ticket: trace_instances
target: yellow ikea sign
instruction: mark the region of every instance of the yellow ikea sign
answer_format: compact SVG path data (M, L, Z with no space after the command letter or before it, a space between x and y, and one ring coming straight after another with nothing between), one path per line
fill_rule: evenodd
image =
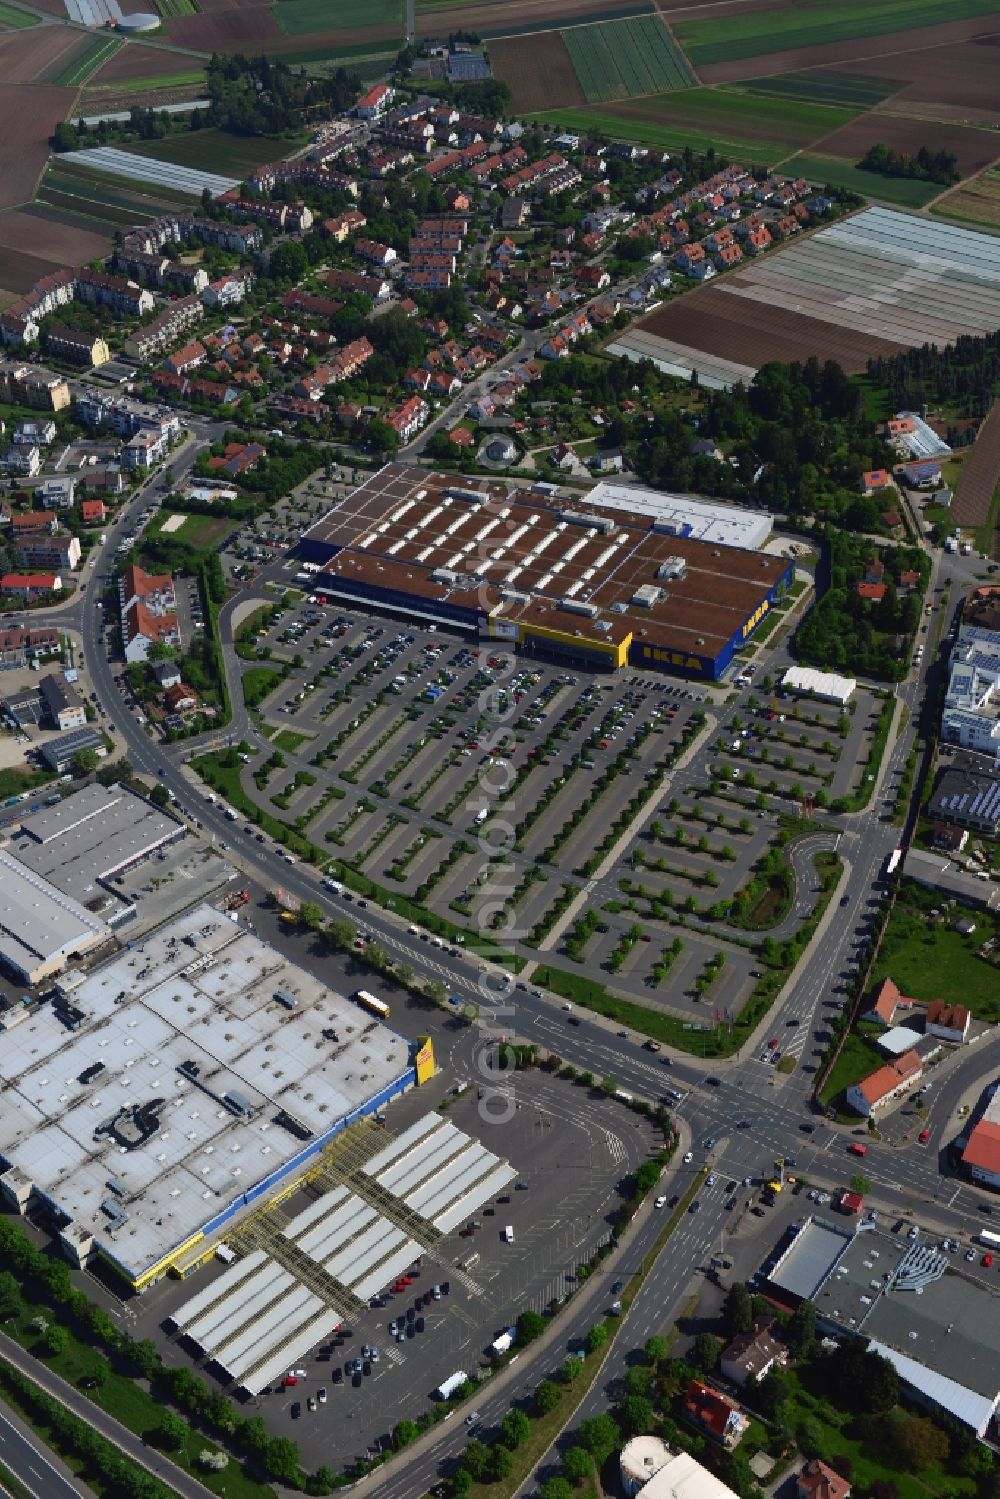
M671 651L657 647L643 647L644 658L665 664L695 671L704 671L704 663L700 658L676 651Z
M418 1086L430 1081L434 1077L436 1069L433 1041L429 1036L419 1040L415 1058L416 1079Z
M745 640L769 611L770 606L769 601L765 600L744 625L742 629L742 635Z

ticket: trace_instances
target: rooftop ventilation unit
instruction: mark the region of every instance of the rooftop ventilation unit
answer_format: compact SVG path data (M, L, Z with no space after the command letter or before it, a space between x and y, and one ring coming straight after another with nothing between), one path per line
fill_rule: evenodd
M569 597L565 597L560 600L560 608L568 612L585 615L593 619L601 611L594 605Z
M632 596L631 604L645 608L651 608L661 600L664 596L663 590L650 584L639 586Z
M453 587L458 585L461 580L461 575L452 569L445 567L440 567L431 572L430 577L432 581Z
M509 601L527 605L531 603L533 597L530 593L515 589L509 588L501 588L500 592L503 599Z
M611 534L616 528L616 522L610 517L589 513L567 510L559 512L559 519L565 523L592 528L606 535Z
M683 578L686 572L687 560L679 556L669 556L659 567L656 574L658 579L678 579Z

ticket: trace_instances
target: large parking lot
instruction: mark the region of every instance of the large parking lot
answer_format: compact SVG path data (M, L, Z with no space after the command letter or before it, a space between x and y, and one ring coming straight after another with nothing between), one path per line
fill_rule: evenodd
M408 1283L374 1298L371 1306L346 1327L331 1327L330 1337L296 1365L295 1385L276 1384L246 1406L265 1414L271 1432L295 1437L307 1466L315 1467L336 1452L341 1465L388 1440L395 1422L427 1409L440 1382L459 1368L470 1374L489 1366L489 1343L527 1307L540 1310L572 1289L576 1270L606 1237L622 1179L660 1142L650 1125L618 1103L540 1073L516 1074L513 1084L518 1107L506 1124L492 1126L481 1118L475 1085L458 1095L448 1086L446 1119L505 1159L520 1173L496 1201L485 1204L468 1224L429 1247L407 1273ZM155 1337L170 1362L191 1363L191 1352L176 1335L168 1337L162 1326L169 1316L224 1268L214 1262L186 1283L165 1280L132 1305L139 1336ZM388 1111L387 1129L396 1136L440 1101L448 1081L441 1079L396 1101ZM307 1186L281 1205L273 1229L314 1202L324 1182ZM267 1244L258 1222L253 1243Z

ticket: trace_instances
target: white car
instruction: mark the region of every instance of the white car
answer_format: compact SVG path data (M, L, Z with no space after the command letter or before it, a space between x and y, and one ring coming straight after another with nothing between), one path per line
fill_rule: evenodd
M706 1186L709 1187L714 1186L718 1178L716 1172L711 1172L706 1180Z
M667 1200L666 1196L661 1195L656 1198L654 1205L655 1209L659 1210L665 1207Z
M977 1257L975 1249L970 1248L966 1251L965 1258L967 1262L974 1263Z
M693 1152L689 1151L684 1154L683 1160L683 1164L691 1164L694 1158L693 1156Z
M317 1398L320 1404L324 1404L327 1403L327 1391L324 1386L317 1391Z

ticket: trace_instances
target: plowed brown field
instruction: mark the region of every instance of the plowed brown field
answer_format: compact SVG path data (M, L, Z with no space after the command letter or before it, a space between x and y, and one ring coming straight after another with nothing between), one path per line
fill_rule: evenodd
M110 246L109 238L77 227L48 220L43 221L29 213L15 210L0 213L0 286L20 293L26 291L42 276L57 268L74 266L107 254Z
M956 525L979 527L987 521L993 495L1000 481L1000 410L995 403L982 426L971 452L966 458L950 513Z
M870 357L900 352L904 346L889 340L875 338L819 320L731 294L720 287L702 287L652 314L638 325L645 333L657 335L689 348L755 368L771 360L787 362L804 361L811 356L834 360L850 373L863 371Z
M165 22L165 28L172 42L209 52L218 51L230 52L245 51L266 46L269 51L280 49L274 44L290 42L278 29L269 6L256 5L231 11L175 17ZM301 50L301 39L295 39L298 50Z
M37 85L17 85L0 89L0 208L30 200L49 153L49 139L58 123L65 119L76 95L76 90ZM0 285L9 285L0 276Z
M190 56L138 43L128 42L107 61L89 81L88 87L103 87L129 81L169 76L195 71L200 66L200 60Z
M975 40L957 42L947 46L896 54L889 62L884 58L863 59L852 65L852 72L870 76L890 75L894 78L908 81L908 87L894 98L895 105L907 100L937 102L986 111L995 119L1000 119L1000 101L998 97L996 51L993 37L982 37Z
M914 156L922 145L931 145L934 150L945 150L955 153L962 176L982 170L1000 155L1000 137L986 130L940 123L929 124L922 120L885 114L876 110L862 115L814 143L811 149L822 156L832 156L856 162L877 142L903 154Z
M0 78L5 89L12 84L34 84L51 68L56 68L62 59L68 60L71 52L80 44L81 32L69 28L45 24L0 34Z
M494 74L511 88L515 111L529 111L586 104L586 100L562 37L557 31L493 41L488 46Z
M860 60L880 59L882 77L893 71L886 66L887 59L970 40L975 37L1000 33L1000 16L965 20L848 41L795 49L759 56L705 65L698 69L699 75L706 84L728 82L847 62L853 65Z

